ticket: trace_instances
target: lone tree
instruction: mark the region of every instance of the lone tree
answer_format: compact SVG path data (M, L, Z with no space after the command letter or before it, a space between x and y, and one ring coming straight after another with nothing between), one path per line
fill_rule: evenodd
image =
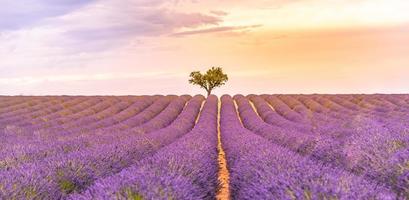
M209 96L214 88L219 87L223 85L228 81L228 77L226 73L225 75L221 67L212 67L212 68L208 70L205 74L201 74L201 73L202 72L198 71L191 72L189 82L190 83L194 85L198 85L202 88L203 88L207 91L207 95Z

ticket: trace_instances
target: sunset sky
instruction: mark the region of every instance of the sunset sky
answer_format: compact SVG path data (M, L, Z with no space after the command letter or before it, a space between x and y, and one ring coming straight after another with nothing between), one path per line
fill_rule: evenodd
M189 72L197 70L203 71L212 66L222 66L230 79L226 86L215 90L215 94L284 93L409 93L409 1L405 0L205 0L22 0L2 0L0 11L0 95L13 95L80 94L84 95L105 94L119 95L126 94L188 94L205 93L198 87L187 84Z

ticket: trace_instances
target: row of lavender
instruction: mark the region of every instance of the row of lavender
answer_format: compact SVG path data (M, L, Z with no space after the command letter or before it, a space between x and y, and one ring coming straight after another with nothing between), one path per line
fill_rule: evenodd
M26 142L35 144L26 149L13 149L14 145L8 145L9 149L5 149L2 160L2 168L0 172L0 197L8 199L50 199L67 198L71 194L80 193L90 186L97 180L117 173L135 164L140 160L154 154L163 147L172 143L185 134L194 127L204 98L200 96L196 96L191 99L188 95L179 97L161 97L142 111L129 119L107 126L96 134L66 132L63 128L61 132L55 130L49 133L62 140L35 141L28 139L14 143ZM212 105L209 105L202 121L209 115L215 116L211 111ZM202 131L208 122L204 121L201 126ZM124 129L116 127L129 127ZM215 96L212 103L215 104ZM216 170L217 165L213 165Z
M391 98L387 95L370 97L362 96L373 103L367 103L360 101L362 105L355 106L347 97L331 96L306 97L302 95L285 96L269 95L256 96L251 94L246 98L240 94L235 97L244 126L250 130L275 144L288 149L304 157L312 159L327 166L344 170L357 176L362 176L367 180L389 188L401 198L409 198L409 186L409 141L407 117L407 96L400 96L400 101L386 100ZM391 102L400 102L395 107ZM339 99L333 102L327 99ZM384 109L377 109L380 105Z
M268 132L271 136L267 137L274 142L265 139L266 135L259 132L256 134L243 127L243 124L247 124L249 121L247 112L253 112L251 107L245 104L244 98L239 96L235 98L238 100L240 113L245 116L242 121L239 120L233 100L230 96L222 96L221 124L222 136L231 176L230 182L232 195L233 199L395 199L396 195L386 187L378 185L359 176L349 173L343 169L327 165L316 159L304 156L299 151L305 151L301 144L310 142L308 137L303 137L294 141L287 141L286 137L290 140L295 133L291 132L284 133L277 130L272 130L267 131L267 126L258 128L264 133ZM257 116L251 116L256 120Z
M85 191L80 194L69 196L73 199L159 199L214 199L216 195L217 186L217 173L218 169L217 160L217 135L215 134L217 130L217 105L218 101L215 96L210 96L205 103L196 126L191 131L175 142L159 150L153 156L140 160L139 162L115 175L99 180Z
M82 199L124 199L128 198L161 199L213 199L217 190L217 97L211 96L206 102L196 125L198 113L203 100L203 96L166 96L146 97L65 97L57 100L52 98L6 99L0 103L0 125L3 129L0 164L0 196L4 198L27 199L54 199L59 198ZM407 137L405 126L408 108L407 96L295 95L250 95L246 97L237 94L233 99L228 96L222 97L221 120L222 141L224 146L231 176L231 194L234 199L247 199L255 197L259 199L385 199L408 198Z
M116 136L109 134L100 134L101 136L95 138L95 134L81 134L77 135L71 134L66 134L67 129L62 128L65 124L63 123L59 126L55 126L51 128L57 129L55 128L63 129L63 131L51 131L43 129L37 129L32 126L27 131L22 133L18 131L9 131L11 134L3 134L2 147L0 150L2 154L1 155L2 161L0 167L6 169L15 164L20 160L26 161L29 160L34 160L38 157L48 156L56 154L60 152L65 152L67 153L71 151L78 150L85 146L90 146L98 141L98 138L105 137ZM163 107L169 104L170 99L164 98L164 101L159 100L150 106L144 109L150 100L138 101L134 104L136 108L139 108L140 112L127 120L135 119L132 122L141 124L147 121L160 112ZM27 120L21 120L14 124L14 127L20 123L27 123ZM73 120L79 124L77 126L81 128L80 124L82 117L78 120ZM54 120L58 120L64 117L57 118ZM108 120L110 118L104 118L104 120ZM74 113L73 115L78 115L78 113ZM114 120L112 124L116 124ZM127 121L119 121L123 123ZM70 117L74 118L71 115L67 117ZM21 137L21 135L25 136L27 137ZM85 118L90 116L84 116Z

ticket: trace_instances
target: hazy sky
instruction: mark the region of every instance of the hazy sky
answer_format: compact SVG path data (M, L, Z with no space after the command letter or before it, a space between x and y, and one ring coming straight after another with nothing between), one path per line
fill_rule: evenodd
M215 90L216 94L231 93L409 93L409 1L403 0L196 0L1 0L0 15L0 94L10 95L79 94L163 94L204 93L199 88L188 84L188 76L191 71L204 70L212 66L222 66L230 78L226 86Z

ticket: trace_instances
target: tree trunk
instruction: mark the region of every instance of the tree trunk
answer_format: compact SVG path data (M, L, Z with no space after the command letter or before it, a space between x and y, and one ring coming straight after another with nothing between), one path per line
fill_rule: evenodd
M209 97L211 93L211 90L207 90L207 97Z

